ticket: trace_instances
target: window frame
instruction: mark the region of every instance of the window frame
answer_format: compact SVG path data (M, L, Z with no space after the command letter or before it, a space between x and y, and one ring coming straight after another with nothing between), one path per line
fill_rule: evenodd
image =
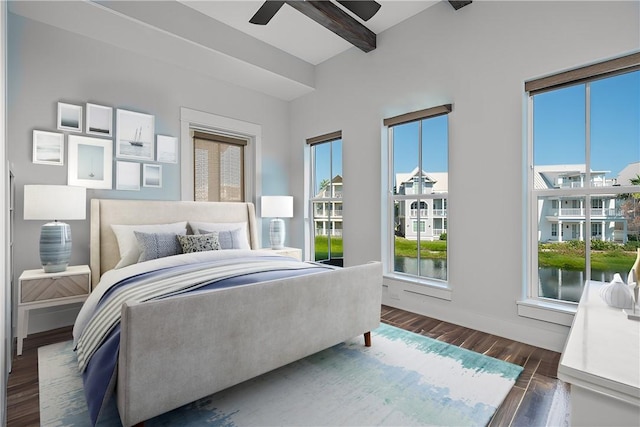
M344 144L341 130L306 139L306 141L309 151L309 170L308 193L307 201L309 216L309 239L307 247L309 248L309 260L316 260L315 245L316 230L315 226L316 210L314 205L320 203L323 211L328 213L325 222L331 225L332 219L332 213L336 211L335 204L340 203L341 207L340 212L344 212L344 161L341 166L342 171L341 176L342 179L340 195L338 197L332 190L329 197L316 197L315 193L316 163L316 158L315 147L324 144L330 144L330 159L331 163L329 177L330 175L330 186L333 179L333 142L339 141ZM332 260L340 264L344 265L345 254L343 250L342 257L331 258L331 243L328 246L328 259L315 261L318 262L325 262L333 265ZM344 249L344 215L340 215L341 221L341 236Z
M257 192L262 186L261 182L262 172L262 163L256 160L261 158L262 148L262 126L260 125L196 110L185 107L180 107L180 196L181 200L194 201L194 174L193 141L190 135L191 129L200 129L206 132L225 134L248 141L245 151L244 162L244 198L246 202L251 202L256 206L256 201L261 194Z
M535 190L534 185L533 106L533 98L537 94L577 85L585 84L585 154L585 165L592 165L590 156L591 148L590 134L591 120L591 101L590 86L592 82L640 70L640 52L607 60L533 80L524 83L524 93L526 117L526 128L524 168L524 193L525 211L523 265L523 298L517 302L519 316L570 326L578 304L573 302L547 298L539 296L538 277L538 217L537 206L539 197L554 197L560 200L570 198L577 200L581 199L585 210L584 229L585 245L589 243L592 237L591 207L593 199L601 199L605 195L613 193L620 194L638 192L638 186L628 185L617 186L613 191L611 187L599 187L591 185L591 167L586 167L584 180L588 185L581 187ZM591 270L590 251L586 250L585 263L586 278L590 278ZM564 234L562 229L558 226L558 233ZM590 224L588 233L585 224Z
M453 110L453 104L444 104L442 105L383 119L386 140L383 138L383 165L383 169L386 173L386 186L382 200L384 214L382 220L382 232L385 237L382 242L384 278L387 278L421 286L415 293L432 296L451 301L451 289L449 283L450 273L450 247L447 241L447 280L442 280L395 271L395 226L394 203L398 201L403 202L407 200L426 203L427 206L434 206L435 200L443 199L443 209L449 209L449 191L442 193L422 193L402 195L393 193L394 183L394 145L393 128L398 125L429 119L444 115L449 115ZM450 151L449 127L451 123L447 117L447 150ZM422 124L420 124L419 139L419 151L422 151ZM422 216L418 213L417 218L411 218L412 222L422 221ZM448 214L442 223L448 225ZM421 190L423 180L422 178L419 185ZM420 230L417 235L420 242ZM384 164L386 158L386 167Z
M225 146L237 148L240 150L239 156L240 158L241 178L241 185L239 186L240 196L240 200L227 200L222 197L221 187L222 181L220 174L223 170L222 157L218 164L216 170L219 176L218 193L219 200L206 200L209 201L232 202L246 202L246 193L245 195L247 174L245 170L248 140L246 137L241 138L236 136L232 136L227 133L216 132L192 127L190 133L192 134L193 154L194 162L193 166L194 174L194 196L193 200L196 200L197 187L196 160L197 143L205 143L219 150Z

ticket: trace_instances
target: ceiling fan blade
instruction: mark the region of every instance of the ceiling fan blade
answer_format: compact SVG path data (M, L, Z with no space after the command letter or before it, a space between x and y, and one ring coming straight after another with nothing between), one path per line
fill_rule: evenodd
M367 21L376 14L379 9L382 5L372 0L355 0L347 1L349 0L342 1L338 0L337 2L356 15L364 21Z
M269 0L264 2L262 6L258 10L249 21L250 23L260 25L266 25L273 17L284 4L284 1L271 1Z

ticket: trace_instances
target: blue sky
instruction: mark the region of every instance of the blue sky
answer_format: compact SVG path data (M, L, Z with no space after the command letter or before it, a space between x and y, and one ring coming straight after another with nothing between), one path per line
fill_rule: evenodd
M621 170L630 163L640 161L640 71L591 82L591 170L608 171L607 177L616 177ZM539 165L566 164L584 164L586 159L585 148L585 85L577 85L540 94L534 97L534 164ZM447 115L422 121L423 131L423 170L431 172L448 172ZM394 127L394 173L409 173L418 166L418 146L419 122L412 122ZM324 144L316 148L317 182L329 177L328 163L329 155L329 146ZM342 151L340 142L333 145L334 166L333 175L342 174Z
M621 169L630 163L640 161L640 71L596 81L591 83L591 170L610 171L607 176L616 178ZM585 85L577 85L534 96L534 165L554 164L570 164L585 163Z

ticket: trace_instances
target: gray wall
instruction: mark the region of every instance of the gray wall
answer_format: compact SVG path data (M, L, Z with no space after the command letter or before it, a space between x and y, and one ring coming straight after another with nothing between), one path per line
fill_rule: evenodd
M449 284L452 289L451 301L403 292L409 290L424 292L427 288L385 279L389 292L400 296L397 300L385 295L385 303L503 336L557 350L562 350L568 328L517 316L516 301L523 297L523 131L525 127L523 81L640 49L639 2L549 2L493 1L475 2L457 11L444 1L378 35L378 48L367 55L353 49L318 66L316 72L316 92L293 101L291 110L292 144L298 145L297 158L292 163L292 177L303 177L303 142L306 138L338 130L343 131L344 195L343 207L345 264L350 265L380 259L385 236L381 232L381 184L385 179L380 168L387 134L381 123L384 118L447 103L455 105L449 117ZM296 216L295 240L302 243L302 219ZM304 188L292 185L299 197Z
M261 188L256 189L256 194L285 194L289 191L287 168L289 119L288 103L263 94L212 79L180 67L156 60L9 13L8 18L8 132L9 158L13 164L16 177L15 272L17 277L25 269L39 268L38 244L41 221L23 221L23 185L28 184L67 184L67 160L64 166L32 164L32 133L34 129L56 131L57 101L83 105L87 102L114 107L126 109L155 115L156 134L180 136L180 106L262 125L262 165ZM163 189L143 188L139 191L87 190L87 198L120 198L180 200L180 165L163 164ZM70 221L73 237L73 249L71 264L89 264L89 221ZM51 328L52 324L68 324L74 320L78 309L71 309L50 319L44 310L33 312L30 332Z

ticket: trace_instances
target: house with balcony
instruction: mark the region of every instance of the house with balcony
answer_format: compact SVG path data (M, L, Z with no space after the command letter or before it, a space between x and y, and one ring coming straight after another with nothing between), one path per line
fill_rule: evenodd
M575 196L564 194L556 196L539 197L537 204L538 224L538 237L540 242L558 242L574 240L583 241L587 239L626 243L627 239L627 221L620 207L622 200L614 194L608 194L604 193L592 198L588 206L585 198L581 196ZM587 186L594 187L610 187L618 184L618 179L605 177L610 171L591 171L589 182L586 177L585 164L575 165L543 165L534 167L534 185L536 190L582 188ZM590 216L591 222L590 230L586 229L587 210Z
M416 168L409 173L396 173L396 181L397 195L413 195L422 196L415 199L408 199L400 200L397 206L396 219L396 233L410 240L417 240L419 235L421 240L431 241L440 239L441 235L447 232L447 210L448 172L426 172ZM441 197L433 197L434 194L441 195Z
M315 236L332 236L341 237L343 228L342 207L342 199L343 179L341 175L336 175L332 180L325 185L321 186L319 193L313 199L313 216Z

